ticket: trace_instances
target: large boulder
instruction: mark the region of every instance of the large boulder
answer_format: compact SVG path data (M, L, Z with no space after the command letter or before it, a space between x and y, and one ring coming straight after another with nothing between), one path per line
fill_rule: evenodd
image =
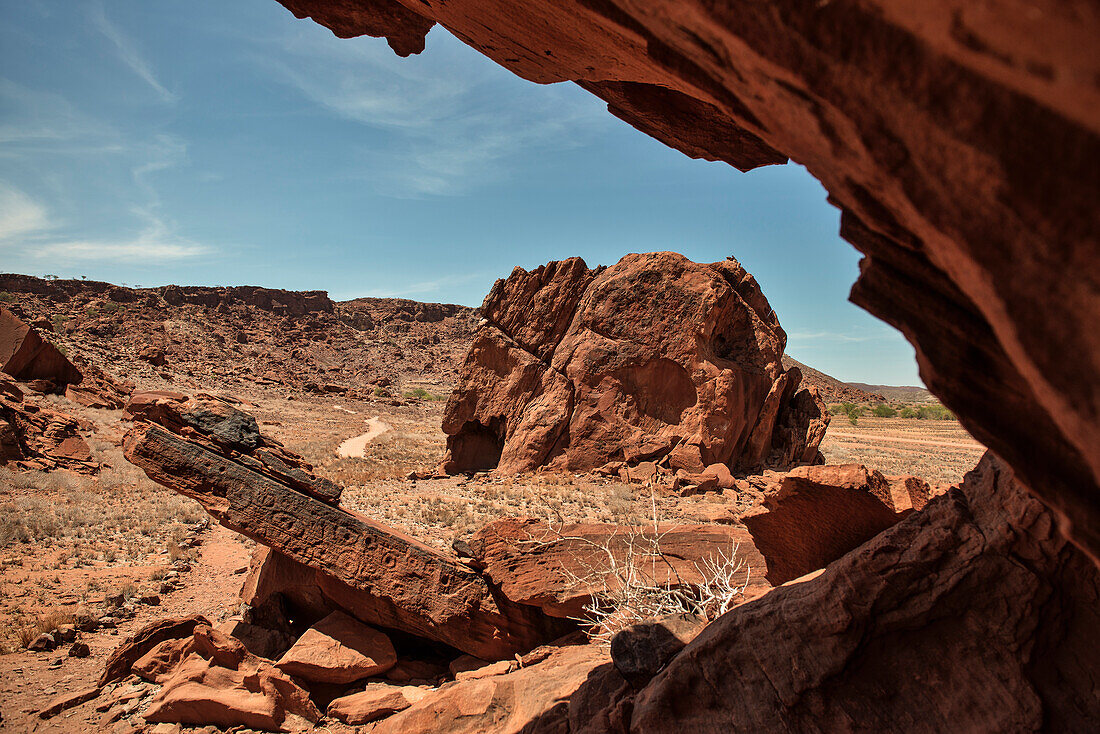
M368 677L380 675L393 667L397 659L393 645L386 635L341 612L333 612L307 630L275 664L287 674L313 682L328 683L349 683Z
M671 470L699 471L716 462L739 468L815 463L828 416L812 388L799 390L800 374L781 365L786 336L756 282L735 260L698 265L675 253L628 255L612 268L589 270L579 258L552 263L530 272L519 268L494 286L481 308L485 321L464 364L459 385L448 402L442 423L449 442L444 467L449 472L495 469L505 472L529 471L544 466L574 471L594 469L615 462L658 461Z
M42 339L36 331L7 308L0 307L0 370L19 380L46 380L57 386L79 383L82 378L81 372L52 344Z
M734 580L738 584L748 583L746 598L755 598L769 589L767 560L755 548L751 534L742 526L684 525L631 526L593 523L552 525L533 519L506 519L493 522L478 531L468 542L474 561L509 600L538 607L551 617L582 618L593 594L614 589L620 580L629 576L634 582L652 586L682 588L702 582L708 562L720 565L735 559L743 563Z

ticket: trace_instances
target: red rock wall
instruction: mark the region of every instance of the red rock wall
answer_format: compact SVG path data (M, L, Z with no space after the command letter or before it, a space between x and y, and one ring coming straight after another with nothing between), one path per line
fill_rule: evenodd
M1100 32L1100 10L1095 3L942 0L898 4L879 0L717 2L707 0L560 0L550 3L510 0L283 0L299 17L310 16L342 35L385 35L400 54L420 47L415 41L434 20L476 49L526 79L542 83L572 80L608 102L610 111L644 132L694 157L722 160L744 170L790 157L819 178L842 213L842 235L867 255L852 300L902 330L915 346L923 379L977 437L1009 461L1023 481L1057 511L1064 531L1095 558L1100 556L1100 351L1100 222L1095 207L1100 198L1100 57L1094 51Z

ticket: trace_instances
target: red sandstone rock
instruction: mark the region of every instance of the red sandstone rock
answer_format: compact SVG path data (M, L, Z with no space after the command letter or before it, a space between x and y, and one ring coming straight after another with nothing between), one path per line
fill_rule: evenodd
M191 636L196 625L209 625L208 619L200 615L160 620L145 626L118 646L105 663L104 671L99 680L99 685L102 686L125 677L129 674L134 663L163 641L187 638Z
M749 585L745 598L753 598L770 589L768 564L754 546L752 536L743 527L709 525L658 526L656 533L652 529L600 524L568 524L553 528L538 520L505 519L488 524L470 539L469 544L476 562L507 598L519 603L538 606L548 615L565 618L581 618L591 594L602 589L606 578L612 584L616 571L632 553L640 577L656 584L687 585L701 581L701 567L706 559L719 560L721 553L729 558L737 548L737 557L745 561ZM664 557L653 556L653 541L657 536Z
M807 392L797 392L799 372L784 370L781 361L786 336L754 279L735 261L697 265L674 253L629 255L611 268L590 272L579 259L552 263L529 273L519 268L494 286L481 310L488 323L481 329L464 366L459 387L448 402L443 424L449 443L444 468L453 472L496 468L503 472L529 471L543 465L570 470L590 470L621 460L632 466L650 459L675 469L699 472L713 463L750 467L817 461L817 447L828 421L823 404Z
M379 675L392 668L396 661L396 655L392 644L386 635L340 612L334 612L308 629L279 660L275 665L288 674L311 682L332 683L350 683L367 677Z
M279 731L298 731L306 729L320 719L320 713L309 699L308 694L271 663L249 653L240 642L205 625L198 625L190 638L165 641L139 661L142 670L163 686L150 702L142 718L151 723L164 722L227 727L240 726Z
M780 476L776 482L765 489L763 504L739 517L756 547L767 560L767 580L778 585L824 567L894 524L914 510L922 508L927 500L927 491L921 496L921 480L914 478L898 478L893 485L878 472L856 464L800 467ZM909 494L907 479L911 480L914 490Z
M92 475L100 469L92 456L91 449L79 432L89 427L86 423L70 415L49 409L27 399L17 385L5 376L0 376L0 464L10 463L16 467L46 470L61 468Z
M404 709L430 695L429 691L413 686L397 686L380 683L369 683L363 691L338 698L330 702L325 715L349 725L362 725L391 715Z
M192 440L186 440L154 424L141 422L128 433L123 444L127 459L143 468L151 478L200 502L220 523L278 551L310 571L297 572L289 585L276 578L257 585L272 589L308 586L325 611L341 610L369 624L425 636L487 659L507 658L564 634L561 623L535 609L495 598L484 578L460 560L443 554L391 528L333 506L302 491L280 473L259 473L267 468L249 455L218 447L191 428ZM165 421L171 426L179 413L173 411Z
M331 481L312 473L312 467L301 456L289 451L271 437L261 433L254 417L235 407L223 398L201 393L193 397L167 391L140 391L132 394L125 406L124 419L153 421L181 433L198 434L214 443L219 449L237 452L237 460L256 471L330 504L338 504L342 488Z
M37 332L8 309L0 306L0 370L19 380L47 379L57 385L63 385L80 382L82 378L80 371L54 346L40 337Z
M372 734L481 734L485 732L568 731L569 698L586 683L593 671L610 663L606 651L592 646L578 645L553 649L542 661L506 674L460 682L430 692L410 707L376 724Z
M902 722L909 731L1085 731L1100 719L1100 700L1094 694L1099 625L1100 573L1088 558L1056 535L1052 516L1015 481L1010 471L990 453L956 490L938 498L813 577L775 589L711 623L628 706L629 731L650 733L713 730L733 731L894 729Z

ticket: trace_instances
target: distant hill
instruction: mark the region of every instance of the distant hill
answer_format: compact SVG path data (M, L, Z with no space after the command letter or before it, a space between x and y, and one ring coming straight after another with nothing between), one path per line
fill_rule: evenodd
M814 385L827 403L851 402L856 403L881 403L908 404L930 402L936 402L935 398L926 388L913 386L893 386L841 381L831 376L804 364L784 354L783 362L785 368L796 366L802 371L804 384Z
M913 403L936 402L936 398L925 388L914 386L899 386L871 385L863 383L846 383L855 388L867 392L872 392L885 396L888 402L897 403Z
M823 400L827 403L839 403L843 402L862 403L876 403L889 401L885 395L872 390L865 390L851 384L846 383L806 365L784 354L783 359L784 368L798 367L803 376L803 385L812 385L817 388Z

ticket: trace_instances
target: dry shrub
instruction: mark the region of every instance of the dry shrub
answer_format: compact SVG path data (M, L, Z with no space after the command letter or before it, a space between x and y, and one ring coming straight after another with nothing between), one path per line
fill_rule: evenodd
M648 523L632 523L606 540L598 542L588 538L563 535L551 528L554 538L548 541L533 541L538 544L574 541L586 550L574 555L575 565L583 570L579 573L563 568L571 587L578 589L594 589L581 617L576 618L595 643L608 645L616 633L629 626L671 615L692 615L711 621L722 615L742 600L749 581L749 568L739 556L737 543L726 552L719 548L715 554L693 564L699 577L698 581L685 581L662 548L663 533L659 528L655 498L651 498L652 515Z

